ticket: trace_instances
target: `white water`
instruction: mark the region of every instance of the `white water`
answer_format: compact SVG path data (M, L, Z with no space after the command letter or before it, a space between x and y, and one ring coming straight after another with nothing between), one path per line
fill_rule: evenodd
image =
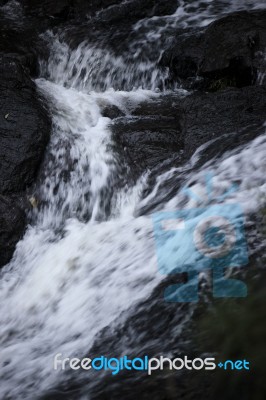
M19 244L12 262L3 270L0 285L0 344L2 349L0 359L1 395L3 399L33 399L56 385L65 378L63 372L53 371L53 356L59 352L67 356L83 356L90 348L97 333L140 300L148 298L151 292L163 278L158 271L150 216L134 217L137 210L158 195L158 188L168 179L181 171L175 169L158 178L154 192L146 199L140 200L141 191L145 184L144 175L133 188L126 186L115 190L121 169L120 161L114 152L107 118L102 117L101 110L105 104L114 104L129 115L136 105L157 95L158 73L150 74L145 65L143 74L137 75L139 68L130 71L122 59L115 59L104 79L102 67L109 63L111 57L101 60L102 54L83 45L71 54L66 46L55 41L48 69L48 80L41 79L36 82L50 103L53 113L53 133L40 183L36 191L39 209L33 211L32 221L23 240ZM219 195L234 181L240 183L239 191L230 197L228 201L236 200L244 205L246 213L253 212L259 208L266 193L265 179L266 161L266 139L262 136L240 150L223 156L222 160L207 165L193 177L188 174L187 181L197 193L204 193L204 171L212 169L215 175L214 186L214 195ZM122 81L129 80L129 86L144 86L153 90L133 90L129 92L112 90L113 82L125 89ZM184 194L178 192L168 204L162 204L161 209L172 209L184 204ZM195 206L194 202L186 202L185 207ZM106 213L107 202L111 204L110 212Z
M113 202L113 213L117 217L109 221L97 223L97 219L104 220L104 201L119 166L108 147L111 141L107 127L108 119L101 116L98 103L114 98L114 104L124 99L126 93L105 93L102 99L98 94L85 94L41 79L37 84L52 102L54 130L43 181L39 193L43 204L23 240L19 245L14 259L6 269L1 284L0 298L2 306L0 336L1 347L5 349L1 355L1 374L4 381L2 388L3 399L8 395L12 398L32 398L32 394L54 386L59 378L52 370L53 355L60 351L67 355L80 354L90 348L96 333L141 298L146 298L159 281L152 239L152 227L149 218L135 219L132 215L140 187L122 189ZM127 95L127 101L137 102L148 97L149 92L137 92ZM68 162L71 169L64 175L61 171L68 170ZM87 218L89 223L78 222Z
M265 174L266 170L266 122L265 124L265 133L248 144L226 153L218 160L210 160L201 168L196 172L187 172L198 160L202 151L215 140L202 145L195 153L187 165L177 168L173 168L165 173L157 177L153 190L147 197L140 201L138 207L141 208L146 206L154 200L161 196L160 210L171 210L182 208L191 208L208 205L214 203L235 184L238 189L223 199L223 203L228 203L235 202L240 204L247 215L255 212L261 207L265 206L266 192ZM166 182L184 173L186 177L184 188L187 187L195 194L194 198L188 198L182 187L180 192L169 201L165 202L163 199L164 191L163 187ZM211 193L208 194L206 190L206 179L211 175L212 176L211 183Z

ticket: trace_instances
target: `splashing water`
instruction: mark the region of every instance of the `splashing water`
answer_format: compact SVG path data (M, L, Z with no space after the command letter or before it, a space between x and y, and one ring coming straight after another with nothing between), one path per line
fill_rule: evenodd
M242 203L247 213L257 210L265 193L266 140L264 135L240 149L226 154L219 160L213 160L192 175L186 167L174 169L159 177L152 193L146 199L140 199L146 180L146 174L134 185L124 184L123 169L112 145L111 134L108 125L110 120L102 116L103 104L116 105L128 116L140 102L158 95L157 89L166 78L156 67L156 63L129 64L121 57L117 57L83 43L74 52L56 39L51 50L51 56L47 66L42 65L42 73L47 79L36 80L39 89L49 101L53 116L53 134L36 190L40 208L31 215L32 221L10 264L3 269L0 285L0 341L2 350L0 360L1 394L3 399L31 399L36 398L65 379L63 371L53 371L53 356L59 352L68 357L84 355L92 346L96 333L120 317L122 312L133 307L142 299L146 299L163 278L158 271L150 216L136 217L138 210L162 194L164 183L175 176L183 175L183 179L196 193L202 193L204 185L202 178L205 170L213 169L215 176L213 191L217 195L228 186L228 182L236 180L240 182L239 191L227 200ZM231 2L231 10L227 9L225 1L216 2L210 1L201 2L201 8L196 1L188 4L182 1L175 15L159 19L170 24L197 24L203 26L217 15L244 7L241 1ZM163 35L165 31L160 22L155 30L151 26L158 22L157 18L142 21L134 28L146 27L151 41ZM168 203L161 201L161 209L172 209L183 206L191 207L196 205L186 201L182 193L178 191ZM244 6L256 7L250 0ZM190 162L200 155L200 148Z

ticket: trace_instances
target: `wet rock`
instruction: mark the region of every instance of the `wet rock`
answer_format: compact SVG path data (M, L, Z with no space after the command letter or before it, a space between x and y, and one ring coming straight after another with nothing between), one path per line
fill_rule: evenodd
M200 70L200 74L205 75L212 74L218 71L227 71L232 72L240 85L246 85L246 82L250 82L247 76L237 76L237 72L245 72L248 76L249 70L252 78L252 69L256 67L256 53L260 51L264 51L266 46L266 11L258 11L254 12L242 12L230 15L217 21L209 26L204 37L204 53Z
M43 18L49 17L56 18L60 18L66 20L70 18L80 17L82 18L89 17L93 17L97 14L101 19L111 21L125 19L127 20L138 19L151 16L172 14L176 10L177 5L175 0L171 0L167 2L163 0L129 0L126 3L120 0L93 0L89 1L83 0L59 0L55 2L52 0L23 0L23 5L25 9L26 13Z
M266 44L266 11L262 11L240 12L231 14L209 25L205 30L189 31L177 37L175 43L166 52L162 60L162 65L170 67L174 79L186 80L197 75L209 80L206 85L212 90L220 89L230 86L241 87L251 85L256 81L257 73L261 66L261 54L265 52Z
M13 193L22 191L33 182L35 176L43 156L44 151L49 140L51 124L48 114L37 92L35 85L31 80L21 65L16 60L1 57L0 60L0 193Z
M160 64L163 66L169 67L172 75L173 80L184 80L195 77L198 74L199 66L201 62L203 51L203 35L201 30L196 32L192 31L179 33L174 44L172 44L170 48L166 50L161 60Z
M147 169L151 169L159 163L172 156L172 154L178 153L183 150L184 140L182 133L180 119L176 116L173 117L160 115L150 115L145 117L122 117L115 120L111 126L112 128L114 141L118 144L121 150L126 153L126 157L135 168L140 171Z
M107 8L98 14L100 19L110 22L118 22L123 21L123 23L128 23L126 22L136 21L140 19L154 16L169 15L173 14L177 8L177 4L175 0L165 2L164 0L144 0L131 0L126 2L122 2L119 4L115 4Z
M91 16L103 8L106 8L120 1L118 0L93 0L89 1L83 0L60 0L56 1L50 0L25 0L21 0L27 14L38 16L40 18L45 18L49 17L56 18L61 18L65 20L74 16L81 16L85 17L87 15Z
M6 56L18 62L26 68L32 76L38 75L38 57L46 52L48 54L46 42L39 35L53 26L55 20L44 19L40 19L34 16L26 15L22 6L17 2L8 2L4 7L0 7L0 56Z
M4 265L10 260L17 242L23 234L26 224L26 219L24 211L28 206L23 191L33 183L44 153L47 144L49 140L51 125L50 119L40 96L37 92L35 85L28 75L38 75L38 57L44 50L43 42L39 37L40 33L47 29L47 21L25 15L22 6L17 2L10 1L0 3L0 146L0 194L6 197L1 196L0 203L0 266ZM18 198L17 192L23 192ZM20 196L23 200L17 201Z
M238 133L242 129L254 124L263 125L266 118L266 86L256 87L252 86L238 89L233 88L214 93L196 93L188 97L184 100L183 105L185 116L185 130L184 134L185 140L185 153L188 158L203 144L209 141L220 137L225 134ZM241 144L241 135L234 142L235 146ZM221 146L217 146L217 152L221 151ZM223 148L225 152L226 145L225 141Z
M114 119L123 116L124 114L116 105L106 104L108 105L104 105L101 112L103 117L108 117L106 118Z
M220 156L225 152L251 140L260 134L261 130L254 127L261 127L266 119L266 86L257 86L252 86L238 89L233 88L214 93L204 93L198 92L185 96L177 93L167 94L150 100L141 104L132 112L133 116L115 119L111 125L114 140L118 146L118 150L125 158L132 171L138 175L148 169L152 170L151 179L161 173L168 170L172 167L177 167L186 163L200 146L215 139L215 144L208 146L201 156L200 162L203 163L212 158ZM245 134L241 130L246 129Z
M233 88L214 93L195 93L180 100L180 104L178 104L178 98L174 95L174 100L179 114L181 106L182 114L182 131L181 135L184 139L183 153L174 154L167 160L154 166L150 174L146 190L143 195L145 197L152 191L157 177L175 167L184 167L184 174L180 171L179 173L163 183L163 186L159 188L157 197L140 211L141 215L148 213L172 198L174 194L178 192L187 173L192 172L197 170L208 161L221 157L225 153L245 144L259 136L265 133L264 123L266 119L266 86L252 86L238 89ZM149 107L153 107L150 103ZM145 109L144 105L141 109Z
M0 32L2 39L0 42L0 54L6 55L11 59L18 61L22 65L27 68L33 74L31 75L36 75L37 65L37 58L36 53L34 50L34 46L29 45L30 42L26 40L25 34L22 37L20 31L4 30L0 28Z
M38 17L39 19L48 18L54 18L59 19L66 20L71 17L72 9L73 4L78 3L78 1L64 0L57 0L56 2L52 0L24 0L19 2L21 2L24 8L26 14ZM82 3L86 3L85 1Z
M24 211L20 208L12 198L0 195L0 267L1 267L8 263L12 257L14 251L16 246L17 242L21 239L25 229L26 220L26 216Z

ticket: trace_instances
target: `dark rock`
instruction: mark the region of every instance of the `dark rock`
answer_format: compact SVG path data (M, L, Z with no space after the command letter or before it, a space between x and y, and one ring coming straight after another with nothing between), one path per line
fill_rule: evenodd
M92 0L88 1L84 0L60 0L56 1L50 0L20 0L24 7L26 13L30 15L38 16L40 18L60 18L66 20L69 18L77 17L81 17L85 18L86 16L91 17L95 15L97 11L108 8L109 7L120 2L122 0Z
M142 18L149 17L156 15L163 15L172 14L177 8L176 0L171 0L167 2L163 0L130 0L125 3L121 0L93 0L89 1L83 0L59 0L55 2L52 0L23 0L23 5L27 14L33 15L42 18L52 17L53 18L60 18L65 20L77 17L81 18L92 17L98 15L101 19L110 21L126 19L127 20L134 20Z
M185 153L188 158L196 151L199 146L209 141L220 137L225 134L234 133L238 133L241 129L254 124L263 125L266 118L266 86L254 87L252 86L239 89L229 89L214 93L196 93L186 98L183 103L183 107L185 115L185 130L184 134L185 140ZM241 144L241 136L235 142L235 146ZM218 145L217 152L222 148Z
M107 8L98 14L99 18L105 21L111 22L121 22L125 23L132 22L136 21L140 19L154 16L169 15L173 14L177 10L177 5L175 0L165 2L164 0L131 0L126 2L122 2L119 4L115 4Z
M111 105L105 105L102 110L101 112L103 117L108 117L106 118L114 119L120 117L124 115L123 113L117 106L113 105L109 104Z
M202 58L203 48L203 35L201 30L196 32L190 31L183 33L179 33L178 37L174 43L170 48L166 50L161 60L160 65L166 66L170 68L173 78L178 80L181 79L186 79L194 77L198 74L199 66L201 62Z
M63 19L67 18L70 13L71 9L71 5L72 1L70 0L57 0L56 2L52 0L23 0L22 4L23 4L26 14L37 16L39 18L45 18L49 17L56 18L63 18Z
M0 267L1 267L8 263L11 259L17 243L21 238L24 232L26 223L26 217L25 213L16 203L13 199L5 196L0 195Z
M252 86L239 89L233 88L214 93L195 93L189 96L184 99L180 99L178 105L178 98L174 96L177 112L182 115L182 131L181 135L184 139L183 152L177 155L173 154L171 158L163 163L155 165L149 177L149 181L144 196L148 195L154 186L156 177L174 167L184 166L190 160L192 156L201 145L206 144L191 164L187 164L187 166L184 170L184 174L180 173L162 184L158 191L158 197L146 207L141 210L141 214L148 213L172 198L174 194L178 192L187 173L197 169L208 161L220 157L226 152L245 144L254 139L265 132L264 123L266 119L266 86ZM169 103L169 94L166 102ZM152 108L152 104L149 104L149 108ZM141 109L145 109L144 105ZM158 106L158 100L156 102Z
M222 156L225 152L247 143L265 132L263 125L266 118L266 86L251 86L239 89L233 88L214 93L195 93L184 97L176 93L166 94L139 105L133 112L134 118L129 119L125 118L114 120L112 127L114 133L113 138L119 144L118 149L134 175L138 176L147 169L151 170L146 189L143 196L147 196L154 187L157 177L175 167L185 167L184 171L164 182L158 191L158 196L140 211L141 214L148 213L171 198L179 189L190 170L197 169L208 161ZM193 159L193 163L187 164L195 152L203 144L207 144ZM172 122L172 127L165 129L164 125L165 121ZM153 120L153 130L147 126Z
M17 192L23 191L32 184L43 156L44 151L49 140L51 125L50 119L34 84L28 75L38 75L38 57L44 51L43 40L39 38L39 34L47 29L51 21L26 16L19 2L2 2L0 10L0 195L0 266L6 264L11 258L17 242L23 234L26 224L25 211L29 206L24 193L18 196Z
M33 75L36 75L37 65L37 58L35 50L34 52L34 47L31 41L26 40L27 35L21 35L21 32L13 30L4 30L0 28L1 39L0 42L0 54L6 55L11 59L18 61L21 65L25 66Z
M176 167L185 163L201 145L215 139L223 138L220 143L209 147L200 159L202 163L252 139L259 133L253 128L250 133L240 134L239 132L249 126L262 126L266 118L266 86L252 86L239 89L233 88L214 93L196 93L185 96L175 93L163 95L140 105L132 112L133 117L124 117L115 119L111 125L114 141L118 146L118 150L123 155L134 174L138 175L147 169L153 170L150 176L155 178L162 170L167 170L172 166ZM227 134L231 135L225 140L223 136Z
M38 94L34 83L32 82L23 68L17 61L7 58L1 58L0 61L0 193L20 192L33 182L35 176L43 156L44 151L49 140L50 130L51 126L50 119Z
M159 163L170 157L174 153L179 153L183 148L183 138L181 128L180 120L178 116L172 117L159 115L152 115L147 117L124 117L116 119L112 124L113 138L116 143L120 146L121 150L125 152L131 164L133 164L137 170L142 171L146 169L146 168L151 169Z
M229 70L233 69L235 73L249 69L256 68L256 53L260 51L264 51L266 46L266 11L257 11L253 12L241 12L230 15L215 22L208 27L204 36L204 53L200 69L200 74L205 75L211 74L217 71ZM236 75L241 85L241 79L246 79Z
M189 31L177 37L175 42L166 52L161 61L162 65L170 67L174 79L180 80L188 79L197 75L211 80L208 84L209 88L214 90L231 86L241 87L253 84L256 81L258 69L261 73L261 54L264 54L266 46L266 11L262 10L261 11L241 12L231 14L209 25L205 30L193 31Z
M55 19L44 18L40 18L33 16L26 15L22 6L16 2L10 2L4 7L0 8L0 56L7 56L17 61L26 68L27 68L31 75L34 76L38 75L38 60L39 56L44 54L48 47L40 35L42 33L53 26L56 22Z

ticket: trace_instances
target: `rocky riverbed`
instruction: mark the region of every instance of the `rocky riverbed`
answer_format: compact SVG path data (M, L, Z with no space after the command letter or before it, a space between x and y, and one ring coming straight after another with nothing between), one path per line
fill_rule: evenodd
M1 301L4 305L0 319L4 363L0 375L3 380L2 399L109 399L174 399L205 399L205 393L216 393L209 377L193 378L193 388L188 391L189 379L187 375L166 373L148 380L138 375L124 374L116 378L101 376L92 381L84 374L55 374L49 363L56 352L91 354L146 354L153 356L164 354L196 354L198 350L194 336L197 317L206 313L206 305L165 303L162 292L172 282L172 278L158 274L151 221L151 213L195 204L184 198L181 188L185 186L202 193L206 172L213 171L215 196L232 184L238 184L239 192L228 200L240 202L245 212L247 237L250 255L251 280L261 274L256 269L264 255L264 238L260 232L265 204L266 149L265 144L266 100L266 8L264 2L212 1L86 0L1 0L0 5L0 231ZM210 297L210 281L204 276L201 283L203 296ZM184 274L180 274L176 279L184 282Z

